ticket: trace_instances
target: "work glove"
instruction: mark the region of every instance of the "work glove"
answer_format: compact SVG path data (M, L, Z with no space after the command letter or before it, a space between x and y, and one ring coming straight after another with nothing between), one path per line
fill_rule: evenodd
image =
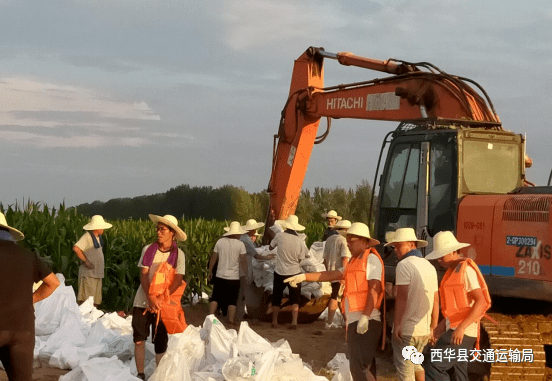
M298 274L300 275L293 276L284 280L285 283L289 283L289 285L293 287L297 287L298 284L306 280L306 275L304 274Z
M356 332L359 334L363 334L368 331L369 321L369 317L363 314L359 320L357 326Z

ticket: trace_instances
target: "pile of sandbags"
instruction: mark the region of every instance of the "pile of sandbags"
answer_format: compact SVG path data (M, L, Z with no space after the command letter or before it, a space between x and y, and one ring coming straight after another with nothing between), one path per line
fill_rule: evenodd
M267 260L261 260L253 259L253 280L256 286L272 293L273 287L274 270L275 264L275 259ZM300 262L301 268L304 273L317 272L321 272L326 270L323 260L324 242L315 242L312 244L307 257ZM303 282L301 288L301 294L308 299L317 299L326 294L331 294L331 286L326 282L322 283L318 282ZM271 254L276 254L277 249L270 250L268 244L257 249L257 253L262 256L267 256ZM284 291L285 296L289 295L287 287Z
M146 343L146 374L153 381L169 380L200 381L292 381L298 380L315 381L326 381L324 377L314 375L297 354L293 354L287 340L271 343L254 332L245 321L241 323L239 333L232 329L226 330L222 323L210 314L199 329L191 325L181 334L169 335L168 350L157 368L154 351L150 338ZM65 286L63 275L57 274L61 284L51 296L35 305L36 329L35 364L73 370L60 377L60 381L124 381L137 380L132 337L131 317L123 318L115 313L104 313L95 308L91 299L78 307L72 287Z
M124 319L115 313L107 314L96 309L91 298L79 307L77 304L73 288L65 285L63 275L57 274L60 281L60 285L51 296L35 304L35 347L34 352L36 363L45 363L50 366L65 369L72 369L88 359L96 357L111 357L115 355L123 361L128 361L133 355L132 331L130 318Z
M168 351L151 377L149 381L262 381L328 381L325 377L317 376L305 365L297 354L293 354L287 341L281 340L276 343L271 343L257 334L249 327L247 322L242 322L238 334L234 329L226 330L222 323L212 315L208 315L201 329L190 326L181 334L170 335Z

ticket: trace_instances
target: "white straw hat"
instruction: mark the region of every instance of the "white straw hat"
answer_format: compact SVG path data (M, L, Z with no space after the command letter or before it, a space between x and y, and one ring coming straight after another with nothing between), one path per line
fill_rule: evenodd
M227 233L223 234L223 236L238 235L244 234L248 232L244 230L243 230L240 223L238 221L234 221L230 223L230 227L228 228L224 228L225 231L227 231Z
M336 221L340 221L343 218L340 216L338 216L336 211L334 210L330 210L330 211L326 213L322 213L321 216L324 218L334 218L338 220Z
M415 232L413 228L399 228L392 234L386 233L386 240L388 236L391 239L384 245L387 246L394 244L392 243L407 242L415 242L418 248L425 247L428 243L427 241L418 239Z
M24 238L24 234L18 230L9 226L7 223L6 219L4 214L0 212L0 227L5 228L9 231L13 238L17 241L23 240Z
M351 226L351 222L348 220L340 220L335 224L334 229L349 229Z
M426 259L431 260L440 258L448 254L458 250L462 248L470 246L470 243L459 243L454 235L451 231L441 231L436 234L433 238L433 244L434 250L425 257Z
M297 231L301 231L305 229L305 227L299 224L298 221L298 217L295 215L289 215L287 219L285 220L277 220L276 223L278 223L285 231L285 229L289 229Z
M262 222L258 222L254 219L251 219L247 220L246 224L242 226L242 229L247 230L245 231L256 230L264 226L265 224Z
M371 237L369 229L367 225L363 223L359 222L354 222L356 223L352 223L351 227L346 231L348 232L341 233L345 236L353 235L363 237L368 239L369 241L370 246L374 246L380 244L380 241L377 240L372 238Z
M178 221L175 216L170 215L166 215L162 217L154 214L149 214L149 218L155 223L161 223L170 227L175 231L175 236L176 240L180 241L184 241L188 238L186 234L178 225Z
M108 229L112 227L112 224L105 222L105 221L101 215L95 215L91 218L90 222L83 227L84 230L95 230Z

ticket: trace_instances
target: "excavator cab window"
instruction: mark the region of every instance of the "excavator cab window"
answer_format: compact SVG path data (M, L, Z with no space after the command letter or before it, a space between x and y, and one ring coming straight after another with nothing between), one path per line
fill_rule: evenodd
M474 193L503 194L507 193L520 186L522 153L521 144L513 138L499 140L500 135L493 139L487 138L485 134L478 134L473 133L468 137L463 139L461 164L462 172L462 185L461 192L465 194Z
M449 230L454 232L455 222L457 177L457 145L455 136L438 136L431 141L429 163L429 181L428 204L428 229L431 236L433 236L440 231Z
M420 143L400 143L392 147L392 152L382 186L382 200L379 215L379 225L385 230L396 230L388 227L411 227L416 229L418 181L418 176L420 157Z

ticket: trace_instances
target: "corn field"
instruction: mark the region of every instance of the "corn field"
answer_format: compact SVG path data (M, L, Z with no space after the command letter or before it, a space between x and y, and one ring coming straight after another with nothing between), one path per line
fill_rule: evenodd
M0 203L0 209L6 216L8 224L24 233L26 238L20 243L41 256L51 267L54 272L63 274L66 285L71 286L77 291L78 283L78 269L80 262L71 248L85 232L82 227L89 222L89 217L79 214L75 208L67 208L62 204L56 209L40 203L27 202L24 206L9 207L5 210ZM145 219L109 220L114 226L104 232L105 277L103 281L103 300L100 308L110 311L122 310L130 312L139 282L140 272L138 263L143 247L156 239L155 224L145 215ZM225 221L206 220L201 219L179 220L179 225L187 234L187 240L179 244L186 257L185 279L188 284L183 298L188 302L194 294L201 295L203 292L210 295L212 288L207 281L209 258L216 241L224 232L223 228L230 223ZM314 242L321 239L324 229L324 224L317 222L305 223L308 247Z

